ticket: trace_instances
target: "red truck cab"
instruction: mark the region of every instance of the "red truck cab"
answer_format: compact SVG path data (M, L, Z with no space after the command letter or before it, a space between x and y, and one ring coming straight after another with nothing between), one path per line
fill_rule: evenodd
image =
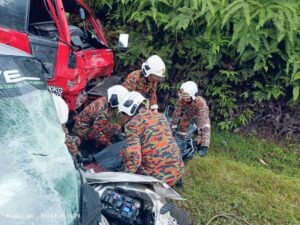
M114 64L112 51L108 46L103 34L100 24L92 15L90 9L86 6L82 0L2 0L0 4L0 42L16 47L33 55L44 63L49 73L47 77L50 91L63 96L69 106L70 110L74 110L81 105L87 84L91 80L101 77L109 76L112 72Z

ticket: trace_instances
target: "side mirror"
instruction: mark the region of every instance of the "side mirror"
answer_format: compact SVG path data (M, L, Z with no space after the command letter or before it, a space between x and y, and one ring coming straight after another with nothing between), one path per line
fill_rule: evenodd
M118 47L121 49L127 49L128 47L129 34L120 34L119 39L119 43Z
M80 8L79 11L80 16L81 20L85 20L86 16L85 17L85 12L83 8Z

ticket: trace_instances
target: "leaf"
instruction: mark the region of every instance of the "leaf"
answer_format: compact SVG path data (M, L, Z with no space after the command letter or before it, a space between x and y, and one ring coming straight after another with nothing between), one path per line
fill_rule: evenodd
M296 101L298 100L299 96L299 89L300 87L299 86L295 86L293 89L293 100Z
M251 19L249 5L247 4L245 4L243 8L243 11L247 26L248 25L249 26L251 22Z
M209 1L207 1L207 5L211 14L214 16L215 14L215 9L211 2Z
M294 81L299 80L300 78L300 73L296 73L295 75L294 73L293 80Z
M242 0L238 0L236 1L235 1L226 7L223 11L223 16L222 21L223 19L222 26L223 28L225 25L231 18L232 17L236 14L238 14L237 12L243 7L244 1Z

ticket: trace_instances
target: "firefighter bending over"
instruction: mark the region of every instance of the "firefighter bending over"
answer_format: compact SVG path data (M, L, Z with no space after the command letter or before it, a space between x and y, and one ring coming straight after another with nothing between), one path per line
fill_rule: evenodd
M129 93L123 86L119 85L115 85L107 90L108 97L101 97L91 103L80 112L75 118L75 124L72 131L75 135L79 136L81 140L95 140L96 144L95 143L96 147L110 145L110 137L119 133L121 128L120 125L112 122L112 116L115 107L116 109L120 100Z
M172 135L167 119L160 113L149 110L147 101L139 92L130 92L130 94L118 105L120 122L125 125L125 131L127 144L127 148L122 150L121 154L126 172L152 176L165 182L171 186L175 184L179 181L183 174L184 164L180 156L180 151Z

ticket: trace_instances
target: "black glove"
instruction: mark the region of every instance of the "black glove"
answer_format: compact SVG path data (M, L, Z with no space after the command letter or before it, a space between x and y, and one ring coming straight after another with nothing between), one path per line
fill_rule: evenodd
M198 145L197 147L197 151L201 157L205 157L207 153L208 149L208 148L209 147L205 146Z

